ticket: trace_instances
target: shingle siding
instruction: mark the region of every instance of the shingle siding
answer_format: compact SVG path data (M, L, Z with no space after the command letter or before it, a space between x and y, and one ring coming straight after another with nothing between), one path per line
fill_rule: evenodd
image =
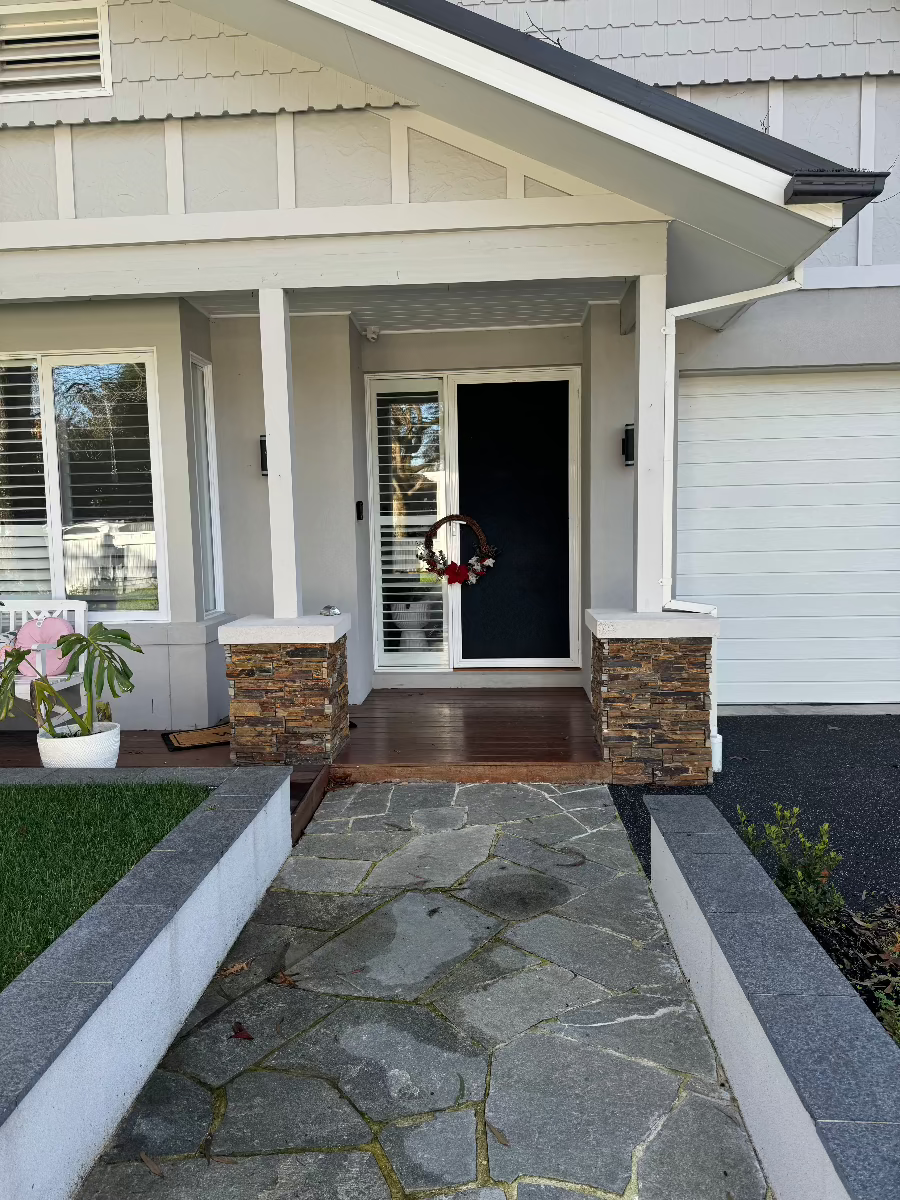
M537 29L564 47L648 83L667 87L711 83L824 78L900 72L900 12L891 0L655 0L499 0L493 4L477 0L453 0L463 6L526 32Z
M341 75L313 61L176 5L169 0L109 0L113 96L36 102L15 102L0 104L0 127L46 126L55 124L213 115L342 108L385 107L404 102L394 94Z

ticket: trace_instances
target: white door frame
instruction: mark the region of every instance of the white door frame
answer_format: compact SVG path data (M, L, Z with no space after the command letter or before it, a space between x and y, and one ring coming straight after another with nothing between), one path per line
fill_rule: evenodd
M457 428L457 389L460 384L501 383L565 380L569 385L569 503L568 531L569 543L569 656L564 658L511 658L465 659L462 652L461 599L457 587L447 587L447 607L449 663L376 668L376 672L400 669L428 673L450 669L571 668L581 666L581 499L580 476L581 367L558 367L420 372L374 373L366 376L369 458L370 505L373 501L373 434L371 404L375 384L384 381L441 381L444 407L443 438L445 487L442 512L457 512L459 491ZM381 659L383 634L379 616L378 558L372 557L373 637L376 665ZM458 558L460 551L460 528L455 524L447 528L449 557ZM373 532L373 556L377 553Z

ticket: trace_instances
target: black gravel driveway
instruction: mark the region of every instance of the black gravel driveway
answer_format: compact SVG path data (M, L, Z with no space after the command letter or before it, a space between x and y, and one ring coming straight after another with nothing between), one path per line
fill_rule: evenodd
M900 715L723 716L719 722L724 744L724 769L709 788L687 789L707 796L736 828L738 804L758 824L771 818L773 802L801 808L801 824L807 833L815 832L824 821L830 822L833 846L845 857L834 879L850 905L868 908L876 895L900 895ZM645 870L649 869L649 818L641 797L650 792L666 793L674 789L612 786L614 800Z

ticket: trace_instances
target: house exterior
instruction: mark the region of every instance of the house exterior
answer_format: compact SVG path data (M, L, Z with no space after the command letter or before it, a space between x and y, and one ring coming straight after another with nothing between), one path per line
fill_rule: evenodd
M900 607L897 600L898 400L900 349L900 190L891 180L884 193L805 262L803 292L755 305L718 333L686 321L679 332L680 393L678 595L716 605L722 622L719 646L719 699L724 703L898 703L900 697ZM681 0L536 0L470 4L464 7L558 43L579 55L849 166L889 171L900 151L900 10L886 0L808 4L791 0Z
M821 281L861 231L886 181L870 160L788 144L755 126L634 81L443 0L299 0L14 4L0 0L0 454L3 535L0 594L86 598L94 618L126 626L144 649L134 691L116 710L127 728L202 727L231 712L238 761L331 759L346 737L347 705L382 687L582 686L593 699L610 779L693 783L707 779L715 749L715 606L755 630L732 641L779 647L775 673L727 676L727 700L890 699L890 680L869 670L860 633L854 691L811 676L787 687L796 634L765 622L822 620L873 619L871 641L893 638L882 585L848 573L852 587L812 590L822 565L794 572L796 595L865 596L873 608L784 609L781 590L722 587L721 577L782 573L830 527L804 519L820 486L843 488L830 507L865 506L848 537L887 546L892 486L887 454L898 407L890 330L865 321L894 295L888 287L817 288L798 297L804 270ZM455 513L480 523L495 554L474 586L450 584L417 554L432 525ZM456 520L436 532L435 548L464 564L478 547ZM764 453L778 432L729 433L768 417L783 420L795 459ZM726 569L729 541L745 530L737 556L772 553L774 566ZM831 475L815 476L804 438L822 438ZM752 527L732 492L743 487L768 517ZM864 437L870 453L846 458L847 436Z

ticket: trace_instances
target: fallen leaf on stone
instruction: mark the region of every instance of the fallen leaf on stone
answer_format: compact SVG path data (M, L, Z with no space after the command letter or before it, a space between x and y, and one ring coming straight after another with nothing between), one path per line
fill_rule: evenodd
M217 974L217 978L227 978L238 974L247 971L250 967L252 959L236 963L230 966L221 968Z
M250 1041L254 1040L253 1037L240 1021L233 1024L233 1032L229 1039L247 1040Z
M212 1155L209 1155L209 1162L213 1162L225 1165L237 1165L238 1161L237 1159Z
M486 1121L486 1125L487 1129L500 1144L504 1146L510 1146L510 1142L502 1130Z
M284 970L281 970L278 975L273 978L272 982L279 986L291 988L296 988L298 987L297 983L286 974Z
M140 1152L139 1158L145 1166L150 1170L153 1175L162 1178L166 1176L160 1165L143 1152Z
M457 1076L459 1081L459 1089L455 1103L457 1106L461 1104L465 1098L466 1086L465 1080L461 1074L457 1072Z

